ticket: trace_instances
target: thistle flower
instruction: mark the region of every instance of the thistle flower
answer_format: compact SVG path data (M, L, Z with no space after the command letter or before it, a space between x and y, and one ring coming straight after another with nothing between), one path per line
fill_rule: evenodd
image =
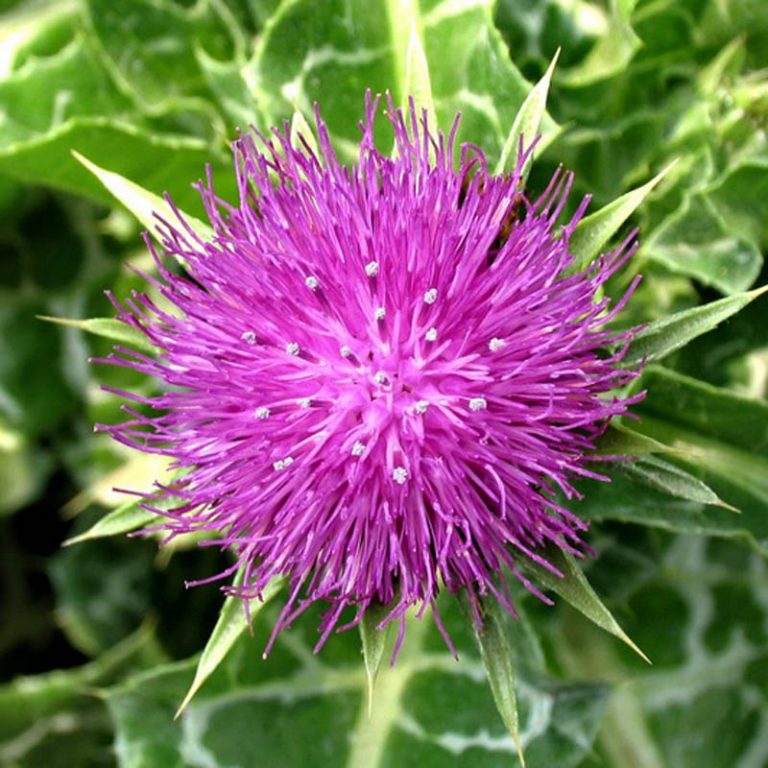
M169 510L155 508L169 537L193 531L235 554L236 563L217 578L242 575L227 591L248 600L258 598L272 578L286 574L292 588L269 642L313 602L327 603L318 646L340 622L345 607L355 609L345 628L357 624L371 605L391 606L384 622L399 621L402 633L407 608L434 609L439 590L466 590L478 616L478 597L490 593L514 612L504 574L506 569L535 592L519 566L525 558L549 568L539 551L548 544L579 554L586 524L557 501L579 495L572 482L579 477L602 477L589 468L590 451L612 417L624 413L633 399L609 394L635 376L618 365L632 332L617 334L605 328L624 302L612 308L599 290L635 250L632 237L585 272L573 271L569 240L588 204L586 198L566 224L559 224L573 176L560 170L536 200L523 189L523 172L533 147L522 148L514 171L493 177L480 148L455 143L459 117L447 136L433 130L415 108L387 111L396 142L393 156L375 147L373 129L379 100L368 97L357 163L345 167L339 160L317 112L318 152L287 126L271 135L245 134L233 145L240 202L233 207L216 196L211 178L199 187L215 236L202 238L175 208L177 221L161 221L161 253L147 239L160 275L147 278L173 310L140 293L117 305L120 319L142 332L159 351L155 358L121 347L107 361L146 372L165 385L153 398L121 393L145 408L125 407L130 420L103 428L124 444L169 457L185 475L180 487L162 489L182 500ZM185 262L189 276L174 275L163 262L169 254Z

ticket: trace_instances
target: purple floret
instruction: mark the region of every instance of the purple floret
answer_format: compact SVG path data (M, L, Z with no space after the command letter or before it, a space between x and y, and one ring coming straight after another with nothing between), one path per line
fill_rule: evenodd
M600 289L635 250L634 236L583 272L573 272L569 240L588 203L586 198L565 226L558 224L573 178L561 170L535 201L524 192L521 172L532 150L523 151L512 174L492 176L480 148L455 144L458 118L448 136L430 131L425 115L388 108L397 151L385 155L374 146L373 126L379 100L368 97L357 163L341 164L318 114L319 156L289 130L244 135L233 145L240 201L233 207L216 197L210 177L200 189L215 236L204 240L183 219L161 222L161 253L146 239L160 274L148 279L164 300L162 307L143 293L117 305L120 319L143 332L158 349L156 358L119 347L107 360L145 372L163 384L161 393L147 398L120 392L145 408L126 407L130 420L104 429L127 446L169 457L185 478L170 491L184 502L158 512L169 537L194 531L234 553L237 563L218 578L242 570L242 585L225 589L248 600L259 597L271 578L287 575L291 592L269 642L313 602L327 603L319 647L350 606L352 627L372 604L392 606L386 621L401 621L410 606L434 607L439 591L467 589L477 611L477 597L490 592L514 613L502 569L508 569L534 592L519 566L527 558L549 567L537 551L550 544L580 554L585 523L556 501L580 496L572 483L578 477L596 477L590 451L612 417L623 414L635 399L615 392L637 374L619 366L632 332L617 333L606 328L624 302L610 308ZM185 261L188 277L171 273L163 262L170 255Z

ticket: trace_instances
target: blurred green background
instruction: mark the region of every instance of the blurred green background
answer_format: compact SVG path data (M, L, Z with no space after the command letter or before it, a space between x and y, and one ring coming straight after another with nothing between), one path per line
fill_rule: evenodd
M126 266L151 267L135 222L71 156L71 149L159 194L167 190L184 210L203 215L192 184L212 165L219 195L234 199L228 142L250 124L266 129L319 102L341 156L353 158L365 88L402 97L403 8L416 8L442 127L463 112L462 135L497 159L519 104L559 49L563 49L551 89L547 141L529 184L539 190L560 162L577 172L574 200L589 191L597 207L651 178L674 158L679 162L634 218L644 242L631 270L646 277L623 322L643 322L764 283L768 201L768 4L762 0L423 0L416 5L397 0L1 0L0 5L0 565L0 768L15 766L508 766L516 760L470 648L454 670L431 630L423 630L388 683L371 722L360 716L364 688L356 636L333 638L318 660L309 655L315 624L308 618L265 664L259 660L268 621L242 640L181 720L171 720L217 617L221 598L215 587L184 590L183 581L211 573L224 562L221 554L184 545L158 552L157 541L106 537L60 548L126 499L112 488L148 489L159 471L157 463L130 454L92 431L93 423L117 421L119 403L99 386L152 387L139 375L90 365L87 358L108 352L109 342L37 317L89 318L111 315L105 288L122 297L142 283ZM589 579L655 665L649 668L562 605L552 610L521 596L525 620L510 626L521 677L521 724L530 766L761 768L768 764L768 415L768 310L764 299L674 356L655 375L660 394L644 406L651 422L665 413L705 452L695 471L742 514L640 490L628 477L589 492L579 512L596 521L591 540L599 554Z

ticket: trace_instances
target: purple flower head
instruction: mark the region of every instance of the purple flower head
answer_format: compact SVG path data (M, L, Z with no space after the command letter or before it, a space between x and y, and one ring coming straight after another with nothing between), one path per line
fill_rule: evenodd
M319 646L351 606L349 628L374 604L392 606L386 621L403 620L409 606L434 607L439 590L468 590L472 604L489 591L513 611L502 569L507 569L534 591L520 569L521 558L547 565L536 551L549 544L580 553L585 524L556 500L578 496L573 479L596 476L587 464L595 440L634 399L608 394L635 376L618 365L631 333L617 334L605 328L622 305L611 307L599 290L635 250L632 237L585 272L572 272L569 239L586 208L587 198L567 224L558 224L573 178L560 170L536 200L524 193L521 175L532 148L523 151L512 174L492 176L480 148L455 144L458 117L448 136L430 131L425 114L388 108L397 151L384 155L374 145L373 126L379 100L368 97L357 163L343 166L335 154L325 126L318 114L319 153L287 127L268 138L257 133L242 136L233 146L240 202L234 207L216 197L211 180L199 187L215 236L202 238L183 218L161 224L162 251L185 261L189 277L173 274L148 240L160 274L151 282L172 310L139 293L118 306L121 320L142 331L158 350L156 358L119 347L108 361L144 371L164 384L162 393L150 398L126 395L146 408L125 408L131 419L106 429L120 442L169 457L185 474L180 486L164 491L182 499L171 509L156 510L169 537L195 530L235 554L240 580L226 590L247 600L258 598L272 577L288 575L291 591L271 638L316 600L327 604Z

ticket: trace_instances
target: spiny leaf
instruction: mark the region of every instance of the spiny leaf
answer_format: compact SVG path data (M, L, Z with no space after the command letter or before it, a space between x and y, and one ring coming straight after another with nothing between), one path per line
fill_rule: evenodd
M546 112L546 105L551 79L560 54L559 47L542 79L532 89L521 106L515 118L501 153L496 169L496 175L501 174L515 166L521 135L523 142L523 146L527 148L539 133L541 122ZM530 158L522 172L523 181L527 176L532 163Z
M479 647L496 707L515 744L521 765L526 766L520 735L517 702L515 688L515 674L512 661L512 649L498 601L491 599L482 601L481 607L483 622L482 628L478 627L475 621L471 620L476 640ZM462 599L469 614L467 595L462 593Z
M73 156L101 182L104 187L120 202L125 206L146 229L153 233L157 231L158 222L154 214L158 213L170 221L174 219L175 215L166 201L162 198L146 190L137 184L116 173L104 169L92 162L76 151L72 151ZM208 225L196 218L182 212L185 220L200 237L207 240L213 237L213 231Z
M574 263L571 269L577 272L585 270L601 252L603 248L627 219L638 207L659 182L664 178L678 161L674 161L665 168L655 177L644 185L633 190L616 199L601 209L583 219L577 226L570 239L570 249L574 256Z
M216 624L199 660L193 681L186 695L176 713L175 718L179 717L203 684L224 659L237 640L248 627L242 599L234 596L228 596L225 600ZM274 578L264 590L262 601L252 601L250 610L251 618L262 609L282 588L285 582L284 578ZM239 571L234 583L236 587L242 584L243 572Z
M666 493L675 497L703 504L718 506L737 511L734 507L722 501L716 493L705 483L689 473L674 465L651 456L634 462L628 462L620 467L620 471L627 476L647 486Z
M39 319L70 327L76 328L115 341L125 343L149 352L155 352L155 348L143 333L120 320L109 318L78 319L53 317L39 315Z
M374 686L384 655L388 633L389 625L382 630L377 627L389 612L389 607L375 603L367 609L359 625L364 663L367 679L368 705L368 714L370 718L372 710Z
M553 591L595 624L621 640L645 660L650 663L647 657L623 630L593 589L573 556L556 547L550 547L543 555L549 563L563 574L562 579L535 563L527 562L526 567L534 573L538 580L544 587Z
M142 507L139 502L129 501L104 516L86 531L65 541L63 546L68 546L90 540L112 536L130 532L145 526L157 518L156 514Z
M713 329L722 322L768 291L768 285L758 289L734 295L680 312L652 323L635 336L623 361L625 366L632 366L643 361L650 362L660 359L683 346L693 339Z
M412 25L407 49L403 98L405 102L403 105L407 110L408 106L407 100L412 96L418 113L425 108L431 131L437 131L437 122L432 93L429 67L422 41L415 20Z
M598 441L594 453L599 456L638 456L656 453L674 452L674 449L641 433L637 432L622 424L613 422Z

